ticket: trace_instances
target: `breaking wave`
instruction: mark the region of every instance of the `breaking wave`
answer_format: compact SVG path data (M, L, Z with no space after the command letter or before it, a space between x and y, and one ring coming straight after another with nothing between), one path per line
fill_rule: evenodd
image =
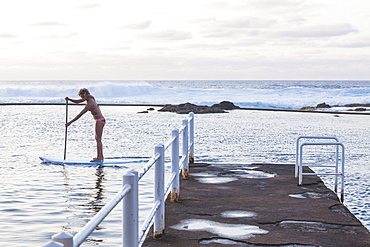
M224 101L230 101L241 107L296 109L307 106L314 106L320 103L325 102L331 105L341 105L355 103L370 103L370 81L356 81L343 83L342 81L305 81L301 82L281 81L200 81L193 80L191 81L0 81L0 103L63 103L65 97L78 98L77 94L79 89L85 87L94 95L99 103L151 104L176 104L188 102L199 104L210 105Z

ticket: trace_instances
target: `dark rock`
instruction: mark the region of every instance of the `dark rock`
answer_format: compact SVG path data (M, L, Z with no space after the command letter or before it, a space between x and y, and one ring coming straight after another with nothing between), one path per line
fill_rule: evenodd
M324 102L319 104L315 107L318 108L331 108L331 106L327 104Z
M178 107L177 105L172 105L168 104L164 106L160 109L157 111L166 112L176 112L176 111Z
M313 111L317 108L309 106L308 106L304 107L303 107L298 110L302 111Z
M370 104L364 104L354 103L352 104L347 104L343 106L345 107L370 107Z
M147 110L150 111L154 111L156 109L152 108L148 108Z
M212 107L201 105L203 106L199 106L191 103L186 103L178 105L166 105L161 109L157 111L166 112L175 112L179 114L187 114L191 112L193 112L196 114L217 113L225 113L225 110L239 109L239 107L234 105L232 102L224 101L223 102L210 106Z
M366 108L356 108L355 111L366 111Z
M356 103L354 104L347 104L343 106L345 107L358 107L361 105Z
M147 111L140 111L142 112L137 112L140 113L150 113Z
M214 104L212 107L218 107L225 110L230 110L237 109L241 108L239 106L235 106L232 102L228 101L223 101L218 104Z

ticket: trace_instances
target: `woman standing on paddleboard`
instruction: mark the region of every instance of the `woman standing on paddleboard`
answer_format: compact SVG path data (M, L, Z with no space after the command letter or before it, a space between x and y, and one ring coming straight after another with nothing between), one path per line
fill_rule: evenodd
M95 137L97 145L97 157L92 159L90 162L100 162L104 159L102 147L102 135L104 126L106 121L102 114L100 109L95 100L95 99L86 88L81 88L78 94L81 98L76 100L66 97L65 100L68 100L74 103L80 103L86 101L86 105L82 111L73 119L70 121L66 123L66 127L70 126L73 122L77 120L83 115L87 112L90 111L93 116L96 123L95 124Z

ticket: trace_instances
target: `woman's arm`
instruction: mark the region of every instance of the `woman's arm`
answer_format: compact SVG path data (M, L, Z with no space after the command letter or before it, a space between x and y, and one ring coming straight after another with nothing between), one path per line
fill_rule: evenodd
M82 111L74 118L70 121L66 123L66 127L69 127L72 123L76 121L89 110L89 108L87 104Z
M75 99L71 99L68 97L66 97L65 100L68 100L72 102L77 104L80 103L84 102L85 100L84 99L80 99L76 100Z

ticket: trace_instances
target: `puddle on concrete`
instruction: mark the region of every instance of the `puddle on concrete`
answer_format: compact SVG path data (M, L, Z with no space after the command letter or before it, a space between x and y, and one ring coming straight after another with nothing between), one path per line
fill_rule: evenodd
M222 168L229 170L227 169L256 169L261 167L261 165L257 164L244 164L226 163L217 163L210 166Z
M244 172L246 170L254 170L259 168L262 166L252 166L248 165L250 166L237 167L237 169L233 169L232 171L239 172Z
M202 178L195 178L201 183L217 184L226 183L238 180L237 178L233 177L204 177Z
M217 186L214 188L222 190L226 190L230 189L230 187L224 186Z
M278 224L278 225L284 228L290 228L299 229L311 232L323 231L327 231L329 229L336 229L345 228L345 226L334 224L330 224L319 222L299 221L283 221Z
M193 176L198 178L195 179L202 183L217 184L227 183L230 182L238 180L237 178L233 177L220 177L219 178L218 173L205 172L201 172L199 173L191 173L192 177Z
M204 239L199 241L198 243L203 244L215 244L232 245L236 245L254 247L317 247L319 246L307 245L296 244L272 245L265 245L257 244L259 245L249 244L244 242L231 240L232 239L218 238L214 238L210 239Z
M249 217L253 217L257 216L257 214L253 212L245 211L239 211L235 210L237 211L226 211L221 214L223 216L221 217L230 218L238 218Z
M190 173L191 176L200 177L214 177L218 175L218 173L204 172L201 172L197 173Z
M253 178L257 179L268 178L276 177L278 175L275 173L270 173L258 170L254 170L260 167L258 166L254 166L256 167L240 167L236 169L232 169L230 170L233 174L233 176L236 176L240 178Z
M294 198L302 199L306 199L308 197L306 197L302 194L290 194L287 196Z
M251 169L234 169L226 173L205 172L197 173L191 173L192 176L196 177L196 178L199 182L204 183L217 184L226 183L238 180L238 178L247 178L260 179L271 178L277 176L277 174L273 173L273 174L261 171L259 171Z
M198 231L207 231L217 235L224 238L237 239L247 239L252 237L256 234L266 234L269 232L256 226L240 224L228 224L216 222L208 220L192 219L188 219L187 220L183 220L180 224L170 227L177 230Z
M311 192L306 192L302 194L289 194L288 196L293 198L304 199L310 198L314 199L317 199L322 198L327 196L319 193Z
M255 170L231 170L231 171L236 173L232 175L241 178L250 178L259 179L272 178L278 175L274 173L269 173L261 171Z
M201 240L197 243L204 244L215 244L213 243L228 245L235 245L248 246L252 246L252 245L245 243L232 240L228 239L218 238L212 238L214 239L209 239Z

